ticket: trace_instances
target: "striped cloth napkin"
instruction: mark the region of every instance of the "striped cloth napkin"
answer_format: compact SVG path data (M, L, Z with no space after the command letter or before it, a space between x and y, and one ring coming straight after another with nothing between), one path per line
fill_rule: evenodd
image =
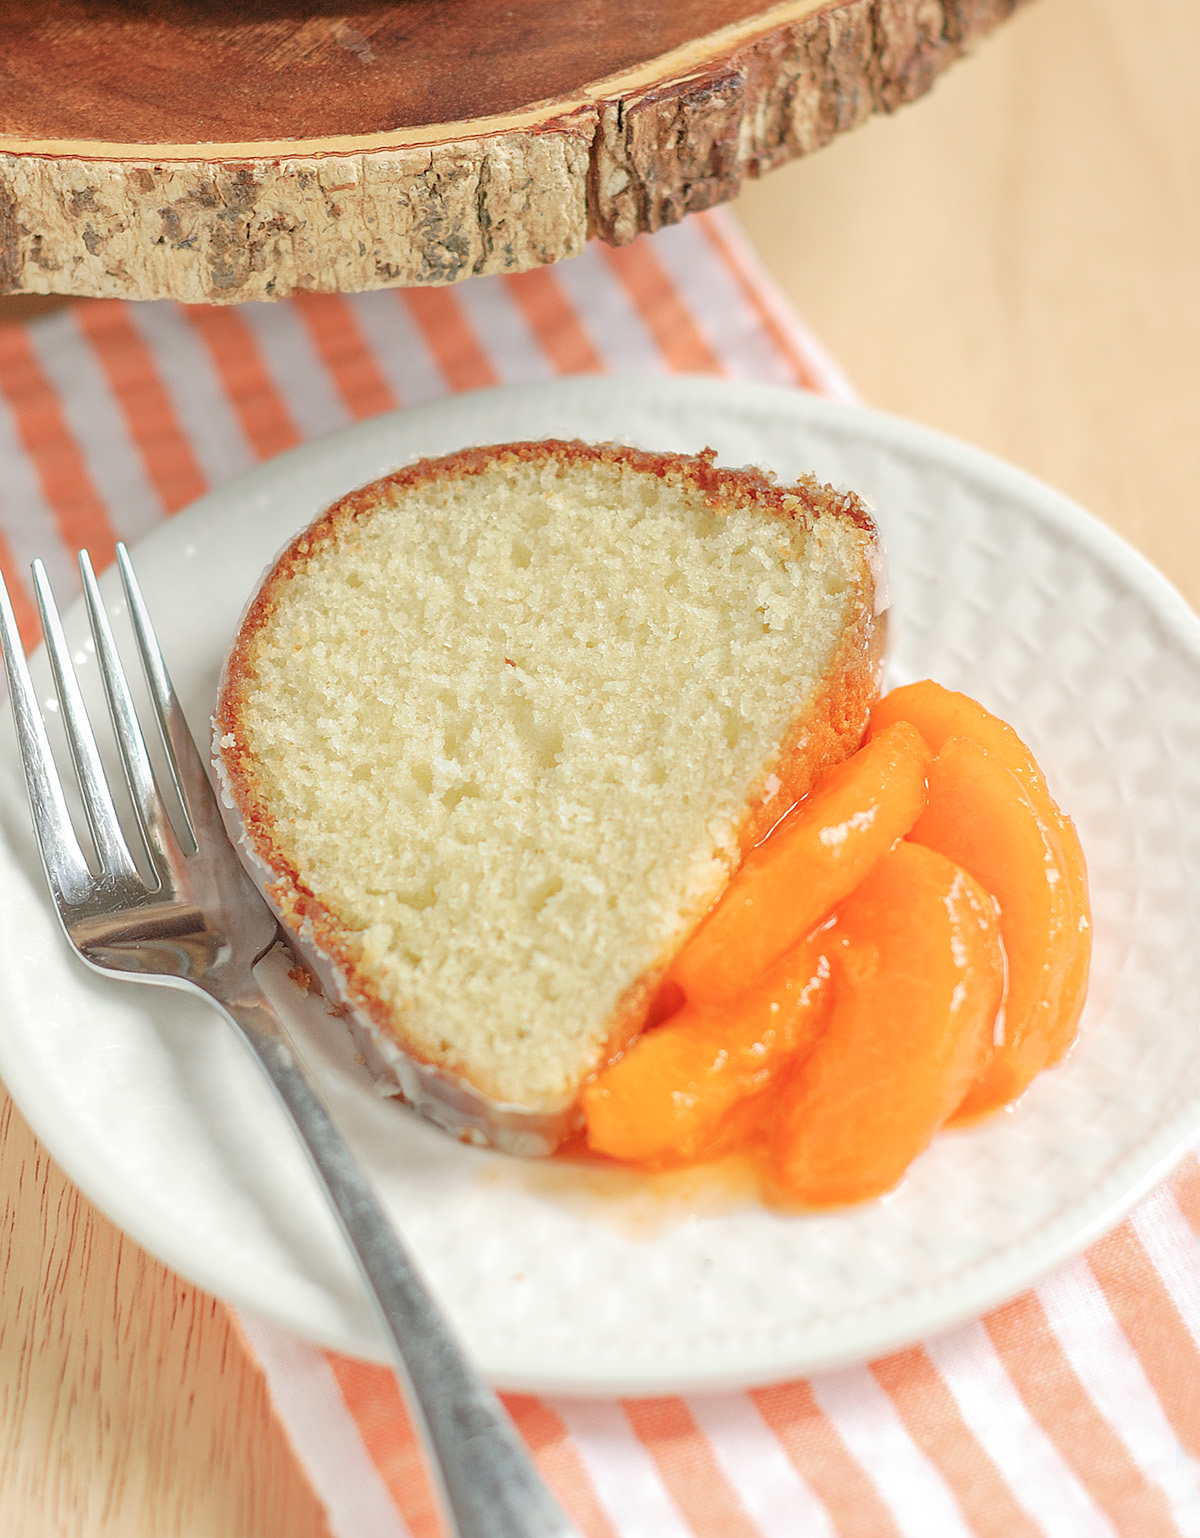
M507 1397L506 1403L552 1486L589 1538L1105 1538L1200 1535L1200 1164L1193 1158L1115 1232L1033 1290L987 1316L879 1361L751 1392L627 1401ZM775 293L725 215L715 212L615 252L594 244L577 261L513 277L478 279L453 289L316 297L222 309L94 301L26 325L0 325L0 557L27 641L37 637L27 562L41 554L60 592L76 586L72 555L84 543L106 565L118 537L133 541L213 485L298 442L356 419L446 392L578 372L705 372L775 382L854 399L839 369ZM434 1538L439 1525L397 1390L387 1370L319 1349L261 1321L240 1317L241 1337L260 1365L299 1462L325 1506L334 1538Z

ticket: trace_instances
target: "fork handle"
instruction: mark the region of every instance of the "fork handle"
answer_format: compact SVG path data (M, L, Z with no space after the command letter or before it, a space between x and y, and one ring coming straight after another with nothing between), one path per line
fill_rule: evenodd
M580 1538L538 1475L512 1423L496 1397L473 1370L389 1220L376 1193L334 1121L310 1073L291 1046L282 1020L256 983L218 1001L254 1053L290 1115L354 1254L390 1345L400 1386L431 1458L435 1485L440 1486L455 1538Z

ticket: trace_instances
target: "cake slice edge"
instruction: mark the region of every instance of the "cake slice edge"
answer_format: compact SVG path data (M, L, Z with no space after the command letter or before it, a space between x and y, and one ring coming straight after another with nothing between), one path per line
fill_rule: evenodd
M498 1098L430 1058L401 1034L394 1009L373 988L345 942L347 932L304 884L280 847L255 821L243 765L230 743L236 736L239 665L248 623L270 602L272 587L326 538L339 520L357 518L379 498L381 487L402 488L439 475L473 473L496 454L584 456L600 454L652 473L684 474L708 497L751 491L763 511L808 518L814 528L823 517L850 521L861 534L858 603L833 652L821 687L785 730L777 756L763 764L759 782L745 803L737 840L742 852L759 839L790 803L807 790L821 769L852 753L861 740L869 708L878 696L885 630L883 560L875 524L859 499L806 479L794 487L781 486L758 471L717 469L711 451L696 457L651 454L621 447L541 442L469 450L434 461L421 462L343 498L290 543L251 602L227 664L214 723L214 757L228 829L246 864L334 1009L344 1015L375 1078L456 1137L523 1155L548 1153L575 1127L577 1092L534 1105ZM643 1024L650 1001L685 934L679 934L667 953L626 987L612 1016L606 1052L596 1068L616 1055ZM724 880L710 894L714 901Z

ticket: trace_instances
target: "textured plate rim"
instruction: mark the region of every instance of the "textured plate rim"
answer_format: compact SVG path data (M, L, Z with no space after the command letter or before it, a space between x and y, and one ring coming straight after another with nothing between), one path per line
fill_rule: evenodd
M847 433L912 457L918 451L966 479L1007 495L1093 556L1161 622L1173 646L1200 661L1200 622L1178 591L1133 547L1069 499L1023 471L945 435L885 414L776 387L693 376L647 379L598 376L494 389L430 402L358 424L298 447L214 490L148 535L134 549L144 559L171 548L212 516L214 504L252 498L258 489L322 464L332 445L381 442L399 419L411 425L426 417L469 416L501 398L522 411L548 399L585 403L590 396L619 394L632 408L641 392L675 395L691 409L746 411ZM862 1322L854 1339L789 1356L764 1350L738 1368L671 1366L670 1371L607 1370L598 1364L582 1378L529 1370L528 1362L498 1360L486 1363L491 1379L509 1390L565 1394L652 1393L750 1387L880 1355L977 1315L1020 1292L1110 1229L1179 1162L1200 1127L1200 1097L1194 1097L1114 1166L1108 1179L1052 1221L1033 1259L1024 1248L1018 1260L1001 1251L970 1268L966 1286L953 1275L908 1302L902 1319L874 1318L895 1308L878 1304L850 1318ZM243 1308L335 1349L381 1358L378 1344L352 1332L317 1330L302 1310L241 1285L218 1266L210 1269L186 1244L171 1243L120 1190L107 1190L93 1165L57 1126L0 1030L0 1067L18 1105L63 1170L129 1235L196 1284Z

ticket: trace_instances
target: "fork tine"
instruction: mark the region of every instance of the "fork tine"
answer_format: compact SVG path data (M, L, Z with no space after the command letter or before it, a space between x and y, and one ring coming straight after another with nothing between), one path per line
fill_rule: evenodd
M35 559L32 568L41 621L72 758L82 794L85 812L103 872L111 876L136 877L136 869L125 843L53 596L43 563Z
M56 902L78 903L91 887L92 877L74 833L37 698L22 647L8 591L0 575L0 649L4 657L11 702L30 805L42 859Z
M146 744L87 550L79 553L79 565L90 624L95 642L109 710L127 784L148 854L157 872L164 861L169 863L180 856L179 846L156 784Z
M171 681L133 566L124 543L117 543L117 557L143 670L155 707L167 758L194 846L198 848L195 823L212 794L205 768Z

